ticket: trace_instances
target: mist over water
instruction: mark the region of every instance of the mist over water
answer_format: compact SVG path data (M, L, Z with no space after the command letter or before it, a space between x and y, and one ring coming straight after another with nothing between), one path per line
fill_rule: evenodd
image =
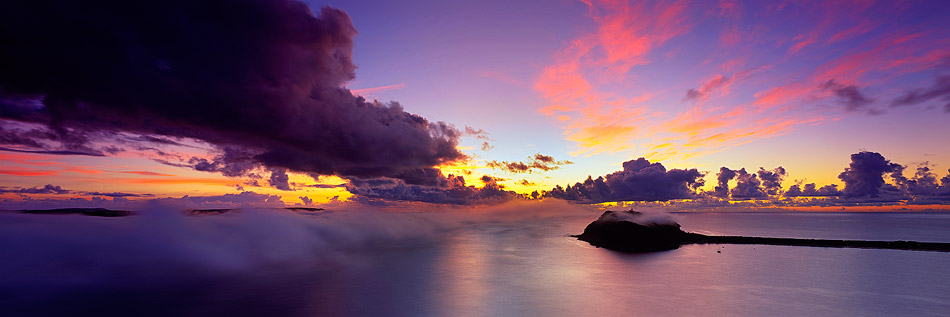
M423 211L342 210L304 213L270 209L246 209L219 215L188 215L168 206L154 206L129 217L107 218L72 215L32 215L0 212L0 252L6 256L0 267L0 309L11 314L73 314L198 315L217 314L260 315L384 314L429 315L506 315L529 314L576 315L609 314L785 315L820 314L897 315L945 314L950 311L950 254L888 250L839 249L738 245L688 245L674 251L633 255L596 248L567 236L581 232L600 212L555 202L515 203L472 211L457 210ZM938 229L950 226L950 214L743 214L672 214L685 230L712 233L814 238L888 239L950 241L950 236ZM657 214L649 219L669 219Z

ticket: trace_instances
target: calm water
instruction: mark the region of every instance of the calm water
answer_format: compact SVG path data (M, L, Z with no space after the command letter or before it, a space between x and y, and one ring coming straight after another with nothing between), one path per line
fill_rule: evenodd
M566 236L580 232L597 214L516 221L468 223L421 237L364 243L355 249L291 266L276 265L209 275L167 272L159 265L145 269L134 261L129 270L155 270L163 282L140 282L141 274L128 279L115 278L106 283L87 283L80 287L36 287L0 283L5 315L32 314L93 313L175 315L235 314L240 315L471 315L480 316L527 315L750 315L765 316L788 315L950 315L950 253L885 250L736 245L690 245L669 252L631 255L596 248ZM685 230L713 234L808 238L930 241L950 243L950 214L922 213L740 213L674 214Z

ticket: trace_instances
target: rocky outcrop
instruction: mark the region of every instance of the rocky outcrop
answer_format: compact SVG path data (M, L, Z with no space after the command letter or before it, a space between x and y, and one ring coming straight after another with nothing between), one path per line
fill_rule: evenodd
M606 211L598 219L587 226L582 234L575 236L580 240L585 241L595 246L625 252L652 252L676 249L687 240L691 234L682 231L677 223L670 221L653 221L640 212L630 211Z
M950 252L950 243L919 242L913 241L880 241L779 238L732 236L711 236L681 231L680 225L670 220L654 220L642 213L630 210L628 211L607 211L585 228L583 233L574 237L598 247L625 252L651 252L672 250L686 244L750 244L817 247L891 249L925 251Z

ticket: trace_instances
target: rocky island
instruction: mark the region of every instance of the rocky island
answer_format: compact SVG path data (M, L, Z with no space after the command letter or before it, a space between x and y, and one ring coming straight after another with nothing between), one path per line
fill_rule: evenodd
M606 211L599 218L588 225L582 234L573 236L594 246L624 252L653 252L677 249L682 245L691 244L748 244L850 248L869 248L950 252L950 243L942 243L907 241L830 240L826 239L807 239L731 236L713 236L686 232L681 229L679 224L669 219L652 218L646 214L631 210L626 211Z

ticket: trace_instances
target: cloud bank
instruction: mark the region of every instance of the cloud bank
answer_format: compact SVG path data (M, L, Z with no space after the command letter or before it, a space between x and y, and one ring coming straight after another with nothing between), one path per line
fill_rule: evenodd
M557 160L550 156L538 153L533 156L528 158L528 160L523 162L517 161L510 162L506 161L500 161L494 160L486 162L486 166L493 169L499 169L511 173L532 173L538 171L547 171L559 169L563 165L569 165L574 163L568 160Z
M343 87L356 76L351 54L356 31L345 12L325 7L315 16L302 2L286 0L241 0L228 2L175 0L152 3L114 0L88 1L38 1L4 1L0 6L0 31L5 39L0 55L0 114L4 127L0 132L0 143L23 151L55 151L61 154L105 155L110 149L96 146L94 142L111 139L120 133L167 139L190 138L210 144L219 154L212 159L194 158L177 164L238 177L259 166L274 171L269 182L276 187L286 189L282 171L361 177L392 177L414 185L411 171L468 158L456 149L461 132L452 126L406 112L399 103L368 102Z
M594 203L613 201L641 200L646 201L661 201L694 197L697 189L704 185L703 174L696 169L674 169L668 170L660 163L651 163L644 158L623 162L623 170L592 180L590 176L582 183L577 183L573 186L569 185L565 188L557 186L550 191L544 193L544 197L557 198L574 201Z

